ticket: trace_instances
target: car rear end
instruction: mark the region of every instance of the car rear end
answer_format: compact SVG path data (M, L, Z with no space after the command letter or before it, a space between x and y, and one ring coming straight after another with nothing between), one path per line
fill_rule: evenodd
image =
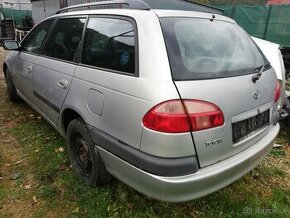
M281 91L281 86L271 65L251 39L237 24L212 17L208 15L203 18L181 17L160 17L171 65L173 79L180 95L181 101L189 121L188 129L191 131L200 166L205 167L230 157L251 146L259 140L260 141L277 121L277 104Z
M152 93L151 105L142 116L142 134L140 148L140 152L159 158L157 162L175 163L179 168L184 164L183 170L176 170L174 164L169 164L157 174L131 164L125 160L111 155L104 150L100 149L101 156L106 160L108 170L115 176L139 191L159 200L175 202L185 201L201 197L220 189L232 183L258 165L271 150L275 139L279 131L277 106L281 93L281 87L271 65L248 35L232 20L221 16L203 13L172 11L154 11L159 20L167 52L168 60L170 67L168 74L171 74L173 86L177 95L172 98L161 98L166 93L174 90L159 90L162 86L146 92ZM141 36L139 42L141 47L146 39ZM139 32L142 33L142 26L139 24ZM140 78L144 75L140 67ZM145 59L140 55L140 62ZM160 102L155 99L165 99ZM160 63L157 68L165 63ZM144 44L150 45L150 41ZM147 56L146 61L151 59ZM153 79L151 84L156 83ZM150 71L150 75L155 75Z
M189 13L169 12L157 12L163 32L166 45L174 83L181 99L172 99L157 105L148 112L143 119L144 129L154 130L157 138L159 132L173 135L190 132L192 136L192 145L194 146L200 170L192 177L200 175L207 170L210 176L213 172L209 171L228 162L227 166L215 170L220 171L220 175L215 175L213 179L203 191L216 188L236 179L254 167L270 150L279 129L277 122L278 115L277 108L281 92L281 84L277 79L275 72L266 58L244 30L231 20L210 14L201 14L192 17ZM226 175L222 176L227 170L232 171L234 167L238 167L228 179ZM241 160L245 161L239 166L232 166ZM192 197L201 196L198 191L195 196L192 192ZM247 161L248 166L244 165Z

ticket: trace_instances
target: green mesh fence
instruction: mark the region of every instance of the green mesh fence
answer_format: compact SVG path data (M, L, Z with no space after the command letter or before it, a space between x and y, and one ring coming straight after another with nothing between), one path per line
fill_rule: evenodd
M224 10L224 15L231 17L251 35L286 46L290 46L290 5L274 5L270 6L217 6Z
M4 17L5 18L10 18L15 20L15 25L18 26L22 26L22 19L26 16L24 15L32 16L32 12L27 10L16 10L5 8L0 8L0 12Z
M266 31L265 38L269 40L270 41L276 42L281 44L284 45L290 46L290 6L284 6L274 7L274 5L271 9L271 15L269 18L268 26L268 30Z

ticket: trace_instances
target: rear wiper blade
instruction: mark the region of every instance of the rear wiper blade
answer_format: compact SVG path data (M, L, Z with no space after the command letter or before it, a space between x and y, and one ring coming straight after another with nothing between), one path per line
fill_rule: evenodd
M266 65L263 65L259 66L255 68L254 67L253 73L260 73L264 67Z
M257 79L258 81L262 75L263 72L265 68L266 67L270 64L269 62L265 64L255 68L253 71L253 73L255 73L257 74L253 76L252 79L253 83L256 83Z

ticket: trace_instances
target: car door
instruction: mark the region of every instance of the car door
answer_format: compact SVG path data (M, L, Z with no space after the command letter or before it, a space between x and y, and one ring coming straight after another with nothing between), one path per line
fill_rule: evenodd
M81 39L86 18L72 17L67 18L59 18L56 22L44 46L42 55L36 58L34 72L33 71L32 81L33 93L35 97L35 103L38 108L52 124L57 124L58 116L63 102L67 94L76 66L75 62L74 62Z
M32 87L32 75L34 71L34 66L36 58L41 52L41 48L45 39L48 34L54 20L47 20L35 27L27 36L21 44L21 49L16 55L16 63L13 70L14 76L14 82L16 87L19 92L25 99L31 103L33 103L33 99L34 97Z

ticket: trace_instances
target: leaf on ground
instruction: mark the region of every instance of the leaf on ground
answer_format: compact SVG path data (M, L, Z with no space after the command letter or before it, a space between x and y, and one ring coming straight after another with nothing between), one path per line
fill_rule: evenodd
M59 147L58 151L62 153L63 152L66 150L62 147Z
M76 207L74 211L71 213L79 213L79 207Z
M18 165L19 164L24 161L22 160L15 162L14 165Z
M23 187L27 190L31 189L31 184L28 184Z
M34 194L33 199L34 203L37 203L37 199L35 195Z
M65 164L61 164L59 168L60 171L63 171L67 169L66 165Z

